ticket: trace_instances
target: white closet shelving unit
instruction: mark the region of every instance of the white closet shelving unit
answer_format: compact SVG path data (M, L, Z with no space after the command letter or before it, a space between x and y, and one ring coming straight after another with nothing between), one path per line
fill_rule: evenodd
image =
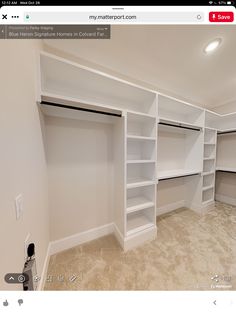
M236 144L236 136L234 136L236 128L236 113L221 115L206 110L205 117L205 123L206 127L211 128L208 132L208 140L209 144L205 146L204 152L204 157L215 158L205 166L212 171L205 174L204 179L204 185L210 185L203 193L203 201L206 204L213 202L215 199L221 201L235 205L236 203L236 197L232 197L235 193L231 191L236 187L233 183L232 174L236 169L235 159L236 155L236 150L234 153L234 148ZM209 187L214 183L214 188ZM232 196L225 195L223 194L229 194Z
M128 239L138 233L147 230L156 228L156 180L155 176L156 172L156 132L157 124L156 120L157 114L157 106L156 97L155 97L148 111L144 113L127 110L125 119L126 123L126 195L126 243L128 243Z
M159 116L158 130L157 177L158 177L157 200L158 207L156 212L159 214L175 209L181 206L185 206L198 208L200 204L201 182L202 165L203 143L204 110L188 104L166 96L159 95L158 110L158 118ZM164 194L168 203L161 203ZM181 191L176 187L181 185L184 187ZM166 197L168 193L171 195L170 200ZM172 199L174 194L176 194L176 201ZM183 196L179 199L181 192ZM176 180L176 186L174 180Z
M216 200L222 201L235 206L236 204L236 142L236 114L231 114L224 116L222 125L224 126L224 130L219 130L217 140L217 154L216 177L216 184L217 182L216 191Z
M41 85L40 98L40 107L45 115L52 115L66 118L88 120L114 124L114 192L114 232L122 247L126 250L145 241L156 237L156 139L157 117L157 97L155 93L97 71L92 70L62 58L44 52L40 54Z
M230 157L224 155L230 147L217 152L217 169L216 164L217 132L231 132L236 130L236 114L222 115L204 109L165 95L152 91L78 64L43 51L40 55L40 95L39 99L40 107L44 114L73 119L79 119L113 124L114 149L113 153L114 183L114 200L112 209L114 213L114 232L122 247L126 250L156 237L156 216L183 206L199 212L208 205L214 202L215 194L215 173L216 169L235 172L236 164L229 161ZM227 135L227 139L236 138L235 134ZM222 142L218 136L218 143Z
M203 179L202 198L202 202L203 206L210 205L213 201L214 203L215 180L216 155L216 147L217 131L214 129L209 128L205 128L204 131L204 147L203 168Z

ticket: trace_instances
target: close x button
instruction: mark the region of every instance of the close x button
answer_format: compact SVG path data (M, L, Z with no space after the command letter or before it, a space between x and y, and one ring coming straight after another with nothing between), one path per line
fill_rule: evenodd
M220 11L222 12L209 12L209 21L212 22L233 22L234 20L234 12L224 12Z

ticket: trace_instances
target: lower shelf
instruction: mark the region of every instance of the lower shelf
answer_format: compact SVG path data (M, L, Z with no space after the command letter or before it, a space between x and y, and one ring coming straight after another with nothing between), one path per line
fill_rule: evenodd
M206 191L214 188L214 185L211 185L203 187L203 191Z
M207 203L213 200L214 198L214 186L212 186L212 187L203 191L202 198L202 203Z
M151 185L157 183L153 180L149 180L145 178L130 178L132 179L127 179L127 189L138 187Z
M126 235L129 236L133 234L141 231L154 226L155 224L149 216L145 214L145 212L141 211L143 212L138 212L132 213L127 216L127 230ZM154 211L154 208L153 209Z
M129 213L141 210L154 206L154 202L153 202L146 198L142 196L138 197L134 197L127 200L127 213Z

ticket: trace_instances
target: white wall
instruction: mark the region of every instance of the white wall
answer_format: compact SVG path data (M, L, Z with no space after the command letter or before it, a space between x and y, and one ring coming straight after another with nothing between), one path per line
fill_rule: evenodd
M112 222L113 206L112 200L113 170L113 124L109 124L47 116L45 120L46 124L46 140L49 183L49 191L51 240L55 240L75 234L86 230L104 225Z
M37 60L37 53L40 47L41 41L27 40L0 40L0 50L1 54L0 63L0 104L1 108L0 115L0 209L1 213L0 220L0 289L5 290L21 290L22 286L6 284L3 279L6 272L21 272L23 268L24 258L24 241L28 233L32 234L30 240L36 243L36 252L38 272L40 274L42 270L49 239L47 180L46 165L39 114L35 101L35 83ZM23 196L23 200L24 212L21 220L16 221L14 203L14 199L20 192Z
M157 186L157 214L159 214L158 209L159 208L163 208L171 204L178 203L186 199L185 191L186 191L185 185L184 178L178 178L176 179L160 181L159 182Z

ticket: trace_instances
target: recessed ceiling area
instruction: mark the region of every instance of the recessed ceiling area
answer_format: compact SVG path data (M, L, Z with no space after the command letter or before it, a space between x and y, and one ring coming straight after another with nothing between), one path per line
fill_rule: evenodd
M236 27L225 25L193 26L187 25L183 26L171 25L116 25L111 27L111 40L44 40L46 44L70 54L134 79L153 85L158 90L165 93L182 98L192 103L208 108L213 108L236 100ZM220 46L209 54L204 53L204 48L212 41L219 38L221 39Z

